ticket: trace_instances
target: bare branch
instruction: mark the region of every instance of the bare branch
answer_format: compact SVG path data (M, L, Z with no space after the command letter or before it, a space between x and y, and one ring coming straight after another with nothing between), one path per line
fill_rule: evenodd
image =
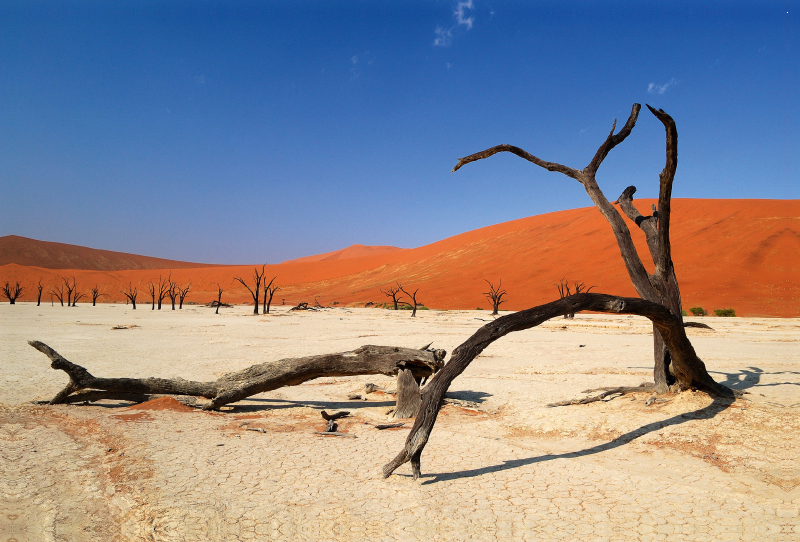
M541 167L550 171L559 172L580 181L580 172L572 168L556 163L549 162L542 160L537 157L518 147L506 144L501 144L477 153L458 159L459 161L451 171L454 172L461 168L465 164L489 157L500 152L510 152Z
M634 127L637 120L641 105L637 103L633 104L631 113L625 125L618 134L614 135L614 130L616 126L616 119L610 133L605 142L601 145L590 163L583 171L584 174L594 177L601 163L612 149L626 139Z

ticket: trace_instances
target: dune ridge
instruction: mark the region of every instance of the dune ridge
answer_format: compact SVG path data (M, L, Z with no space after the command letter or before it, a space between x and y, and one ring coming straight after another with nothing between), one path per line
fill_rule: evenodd
M610 228L594 206L529 217L477 229L424 246L343 258L302 259L267 266L267 275L283 288L275 297L275 303L319 302L325 305L379 303L389 301L379 290L398 281L407 286L420 289L419 297L426 306L439 309L463 309L488 308L485 279L502 284L509 298L503 309L518 310L557 299L556 283L563 278L595 286L594 291L635 296ZM673 202L672 235L673 255L685 309L700 305L708 311L719 308L734 308L739 316L800 317L800 288L795 277L800 276L800 200L704 200L675 198ZM234 275L252 276L252 266L227 266L115 271L60 270L10 264L0 267L0 279L16 277L29 286L22 299L31 300L32 286L41 277L43 283L52 283L59 276L72 275L84 286L104 285L110 296L103 301L125 301L119 289L130 282L144 293L146 282L171 273L174 279L194 285L186 301L205 303L215 298L217 282L224 287L223 302L242 303L251 299L245 288L232 282ZM644 237L632 223L627 221L640 254L650 270ZM634 203L647 213L654 200L641 199Z

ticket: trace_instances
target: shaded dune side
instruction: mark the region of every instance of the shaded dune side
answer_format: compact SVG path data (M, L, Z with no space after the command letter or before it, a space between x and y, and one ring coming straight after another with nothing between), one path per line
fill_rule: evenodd
M316 296L323 305L388 301L379 290L398 281L408 287L420 289L418 298L429 307L440 309L471 309L490 306L482 294L486 289L485 279L501 284L509 293L504 309L517 310L553 300L558 297L555 285L562 278L595 286L595 291L635 296L610 228L595 207L538 215L471 231L422 247L347 258L295 261L267 266L267 277L277 276L282 289L275 297L277 303L313 302ZM733 307L740 316L800 316L800 286L795 279L800 275L800 200L700 200L674 199L672 227L673 257L683 296L683 307L703 306L706 310ZM217 281L225 288L224 301L239 303L251 299L245 289L232 283L233 275L252 276L252 266L229 266L171 270L174 279L193 284L188 300L206 303L215 297ZM103 283L115 300L125 301L119 291L122 284L139 284L142 292L147 281L170 272L166 270L140 271L69 271L85 287ZM0 279L14 275L32 282L54 280L59 271L11 266L0 267ZM641 256L648 256L643 236L632 223L628 223ZM640 209L648 211L653 200L642 199L635 202ZM652 263L644 262L652 272Z
M109 271L114 270L124 270L207 267L214 264L207 264L177 261L112 251L96 249L75 245L37 240L14 235L0 237L0 265L14 264L53 269L91 270Z
M406 250L401 248L392 246L370 246L358 244L354 244L346 248L331 252L316 255L308 256L282 262L283 264L296 263L303 263L355 258L366 256L372 256L385 253Z

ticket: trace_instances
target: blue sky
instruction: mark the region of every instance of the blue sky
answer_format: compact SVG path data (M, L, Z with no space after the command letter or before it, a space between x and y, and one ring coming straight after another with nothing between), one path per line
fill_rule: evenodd
M580 184L505 153L449 173L458 158L500 143L513 143L546 160L584 168L618 117L624 123L634 102L648 103L671 114L678 124L680 149L674 196L700 198L800 198L800 27L800 2L604 2L370 1L216 2L5 2L0 5L0 189L4 195L0 233L183 260L225 263L271 263L360 243L415 247L479 227L536 214L592 205ZM640 197L654 197L664 158L663 126L644 109L632 135L607 158L597 177L610 199L634 183Z

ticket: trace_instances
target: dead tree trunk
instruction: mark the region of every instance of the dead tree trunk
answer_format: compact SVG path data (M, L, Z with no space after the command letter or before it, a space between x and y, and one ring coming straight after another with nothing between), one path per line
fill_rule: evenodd
M40 306L43 288L43 286L41 282L41 278L40 278L37 285L37 291L38 289L37 298L37 306Z
M395 458L383 468L383 476L388 478L401 464L411 461L414 478L419 478L421 454L430 435L449 386L485 348L498 339L510 333L532 328L552 318L584 310L607 313L632 314L646 317L651 320L663 337L672 356L672 365L678 389L698 389L718 396L735 397L732 390L714 381L708 373L703 362L697 356L691 343L686 335L682 320L661 304L638 298L626 298L597 293L580 293L553 302L501 317L485 325L454 350L448 363L433 378L422 393L422 403L404 448Z
M156 285L150 281L149 281L147 285L149 296L150 294L151 300L151 310L155 310L155 300L157 296L156 289Z
M498 315L499 305L506 301L501 298L507 294L506 290L501 290L502 280L500 282L497 288L494 287L492 283L485 279L484 279L490 287L490 292L484 292L484 294L487 298L491 302L493 306L493 310L492 315Z
M169 289L169 285L171 281L171 273L166 279L162 280L160 275L159 277L158 292L158 310L161 310L163 300L167 297Z
M176 300L179 295L179 288L176 282L171 281L170 277L168 288L166 294L171 300L171 309L174 310L176 309Z
M589 196L611 226L630 278L638 294L644 299L665 305L681 322L680 294L672 263L669 232L671 192L677 165L677 130L673 119L663 111L646 106L666 128L666 164L660 175L659 201L657 210L652 217L642 217L631 203L634 187L627 188L618 201L626 215L638 225L645 233L656 270L652 275L647 272L634 246L629 229L620 214L605 197L595 179L596 172L609 152L628 137L636 123L641 106L635 103L624 127L615 136L616 120L608 137L585 168L578 170L559 164L545 161L517 147L509 145L499 145L478 153L460 159L453 171L468 163L489 157L499 152L510 152L550 171L559 172L580 182ZM674 379L669 368L671 354L658 335L659 330L654 327L654 379L657 393L666 392Z
M413 376L419 378L430 376L442 367L444 353L389 346L363 346L353 351L300 358L292 358L258 364L241 371L226 374L212 382L200 382L181 379L136 378L99 378L92 375L84 368L68 361L44 343L30 340L29 344L50 358L52 368L65 371L70 379L66 387L51 400L50 404L72 403L105 399L120 399L138 401L147 400L150 395L186 395L211 399L202 408L206 410L216 410L223 406L257 394L288 386L293 386L320 377L334 377L371 374L396 375L400 369L409 369Z
M273 297L276 292L281 289L278 285L273 286L274 282L277 277L273 277L267 285L266 283L264 287L263 300L263 306L262 311L264 315L269 313Z
M183 289L179 289L179 309L182 309L182 307L184 300L190 289L191 283L190 283Z
M398 310L398 295L402 287L398 283L397 287L389 286L386 291L379 289L385 296L392 298L393 303L394 307L394 310Z
M100 297L107 295L108 294L102 293L100 292L98 286L97 288L97 284L95 287L90 290L90 291L92 298L92 306L96 306L97 299Z
M76 280L73 276L70 283L70 280L66 278L62 278L63 284L67 291L67 307L72 306L72 300L73 292L77 289Z
M397 382L397 399L393 417L398 419L415 417L422 402L419 383L414 377L412 371L407 369L404 369L399 372Z
M412 294L403 289L403 287L398 285L401 291L411 298L412 303L408 304L412 306L412 312L411 316L414 317L416 316L417 307L420 306L416 299L416 295L418 291L418 289Z
M54 286L49 293L53 296L55 296L59 300L62 307L64 305L63 300L63 285L60 285L57 291ZM51 304L52 302L52 297L51 298Z
M221 296L223 292L223 290L219 284L218 285L218 298L217 300L215 314L218 314L219 308L221 304Z
M252 295L254 302L254 314L259 315L259 298L261 285L265 272L265 265L262 265L262 270L260 275L256 267L254 270L254 280L255 288L251 289L249 285L240 277L234 277L234 279L240 282Z
M138 293L138 289L132 286L130 282L127 291L121 291L132 304L132 309L135 310L136 308L136 300Z
M85 297L86 297L86 293L79 291L76 286L73 296L72 305L72 307L76 307L77 302Z
M20 285L19 281L16 281L14 285L11 285L9 281L5 281L5 284L1 288L3 296L7 298L10 304L16 304L17 299L25 288Z

